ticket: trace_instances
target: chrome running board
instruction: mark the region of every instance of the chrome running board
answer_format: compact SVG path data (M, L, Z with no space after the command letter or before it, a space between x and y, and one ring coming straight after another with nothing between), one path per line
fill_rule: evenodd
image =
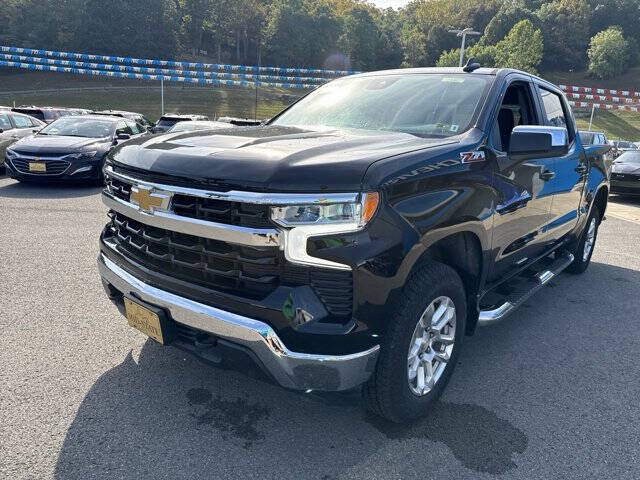
M569 266L573 262L574 256L566 251L555 259L552 264L540 272L529 278L518 288L509 294L499 306L479 312L478 326L486 326L491 325L505 318L535 293Z

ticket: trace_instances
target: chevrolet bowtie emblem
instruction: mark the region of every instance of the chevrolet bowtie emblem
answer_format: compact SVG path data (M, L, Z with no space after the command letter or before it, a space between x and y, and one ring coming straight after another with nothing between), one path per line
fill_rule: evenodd
M131 188L130 201L132 203L139 206L139 209L149 212L152 212L156 209L168 209L170 195L164 193L156 192L149 188L141 186Z

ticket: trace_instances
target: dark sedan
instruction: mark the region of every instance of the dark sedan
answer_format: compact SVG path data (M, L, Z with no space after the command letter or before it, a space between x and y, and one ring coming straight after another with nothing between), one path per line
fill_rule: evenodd
M137 137L146 133L135 121L121 118L88 115L60 118L44 128L34 135L18 141L6 150L5 162L8 176L21 181L101 180L103 163L108 152L116 145L131 138Z
M640 195L640 151L627 151L620 156L613 164L611 178L611 193L625 195Z

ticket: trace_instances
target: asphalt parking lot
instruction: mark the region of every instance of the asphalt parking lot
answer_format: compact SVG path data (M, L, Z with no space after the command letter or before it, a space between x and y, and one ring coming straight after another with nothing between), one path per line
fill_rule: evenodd
M367 415L360 407L358 394L304 394L288 392L272 384L250 363L225 364L222 368L207 365L171 347L161 347L129 327L105 296L96 271L97 236L107 218L96 187L43 187L22 185L3 177L0 181L0 413L0 477L10 479L124 479L277 478L281 479L414 478L488 479L493 478L639 478L640 470L640 201L615 200L601 229L591 267L584 276L562 275L530 300L507 322L482 330L466 342L457 370L444 396L430 416L411 426L394 426Z

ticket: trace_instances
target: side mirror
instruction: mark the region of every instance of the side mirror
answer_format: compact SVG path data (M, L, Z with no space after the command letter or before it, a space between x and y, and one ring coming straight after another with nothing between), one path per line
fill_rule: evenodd
M116 139L119 140L128 140L132 137L128 134L124 133L119 133L116 135Z
M518 126L513 129L511 134L509 150L509 155L514 157L541 158L565 155L568 151L569 139L567 128L561 127L534 126Z

